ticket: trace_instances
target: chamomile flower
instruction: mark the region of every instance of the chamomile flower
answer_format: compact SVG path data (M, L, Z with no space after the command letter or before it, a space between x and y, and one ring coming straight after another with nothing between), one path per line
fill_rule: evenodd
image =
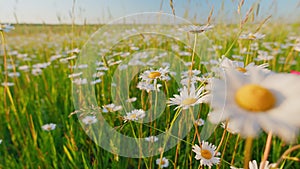
M84 124L88 125L96 123L98 121L96 117L97 116L87 116L83 118L82 121Z
M50 131L55 129L56 128L56 124L50 123L51 124L46 124L42 126L42 129L45 131Z
M275 165L277 164L273 163L275 164L269 164L269 161L266 161L263 167L261 162L259 166L259 168L257 163L256 160L252 160L254 161L250 161L249 164L249 169L275 169Z
M259 65L256 65L252 62L245 66L244 63L244 62L235 61L231 60L226 57L223 57L221 61L220 66L220 67L222 67L216 71L223 71L223 69L222 68L227 69L234 69L245 74L248 74L248 71L252 69L260 69L264 71L262 72L268 73L272 72L268 69L267 70L268 65L267 63Z
M122 109L122 106L118 106L112 103L111 104L105 105L103 107L103 112L105 113L110 112L114 112L118 111Z
M250 70L249 76L245 76L237 71L231 69L227 69L223 78L221 79L213 79L210 85L208 85L208 89L211 93L211 106L213 110L208 116L210 121L214 123L218 123L229 119L230 128L234 130L239 130L240 134L245 137L254 137L258 135L261 129L267 132L271 131L286 141L293 141L296 137L298 133L300 124L300 117L299 112L300 106L299 102L300 84L300 77L296 75L284 73L267 75L260 70L254 69Z
M202 118L200 118L196 120L195 121L194 123L198 126L203 126L205 122Z
M137 88L141 90L145 90L149 93L151 91L158 91L158 92L160 91L160 87L163 85L159 84L150 84L146 82L141 81L141 82L138 83Z
M132 97L132 98L127 99L126 102L129 103L135 102L137 99L136 97Z
M136 109L132 111L128 113L127 112L125 117L124 115L124 122L131 121L137 121L144 118L146 115L144 110L140 109Z
M266 36L264 34L258 33L253 33L255 34L251 33L249 33L247 34L242 35L238 38L242 39L251 40L259 40L264 38Z
M202 72L198 70L189 70L181 73L182 74L181 77L182 81L181 79L181 84L184 85L188 86L190 84L194 84L199 81L201 81L201 79L198 75Z
M145 140L149 142L153 143L157 141L158 141L158 137L154 136L148 136L150 137L146 137Z
M262 163L260 163L259 167L256 161L257 160L252 160L254 161L250 161L249 164L249 169L277 169L276 164L276 163L269 164L269 161L266 161L264 165L264 167L262 167ZM233 166L230 166L230 169L244 169L242 168L237 168Z
M255 60L260 61L268 61L274 59L274 56L270 55L268 55L270 54L266 51L259 50L258 53L257 59L256 57Z
M156 159L156 164L160 166L160 168L165 168L169 166L169 162L167 158L163 157L162 159L158 158L160 159Z
M191 85L190 89L189 90L186 86L181 90L180 95L175 94L174 97L175 98L170 98L170 99L168 102L169 106L176 105L178 106L175 108L175 110L179 108L186 109L187 109L196 105L202 103L206 101L206 92L205 94L204 89L202 86L200 89L196 90L194 85Z
M159 79L160 80L166 81L170 79L169 75L168 77L169 69L170 68L166 67L164 68L160 68L156 70L150 69L151 70L147 70L140 75L141 81L142 81L146 82L150 84L153 80L155 85L157 83L155 82Z
M0 24L0 31L6 32L10 32L10 31L15 29L15 27L9 24Z
M200 164L206 166L212 167L214 165L219 163L220 162L220 158L219 157L215 157L219 155L220 154L216 152L216 146L204 141L203 140L200 148L197 144L191 147L193 148L192 151L196 153L195 159L198 160L200 160Z
M179 28L180 31L188 32L193 33L200 33L205 32L212 29L213 28L215 27L212 25L205 25L201 26L189 25L191 26L182 27L184 28Z

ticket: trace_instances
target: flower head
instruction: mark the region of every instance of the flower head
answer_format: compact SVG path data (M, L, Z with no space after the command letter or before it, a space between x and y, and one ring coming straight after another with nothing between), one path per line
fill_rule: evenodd
M140 109L136 109L132 111L128 113L127 112L125 117L124 115L124 122L129 121L137 121L144 118L146 115L144 110Z
M257 136L261 128L267 132L271 131L286 141L293 141L298 133L300 122L299 111L300 107L299 103L300 83L300 77L292 74L280 73L282 74L266 74L261 71L254 69L250 71L248 76L245 76L232 69L225 70L225 76L221 79L213 79L211 84L208 86L208 90L211 91L211 106L213 110L209 115L209 120L214 123L218 123L229 119L230 128L235 131L238 130L243 137L252 137Z
M96 123L98 121L96 117L97 116L87 116L83 118L82 121L83 123L87 125Z
M200 148L198 145L194 145L192 148L194 149L192 151L196 153L195 159L198 160L200 160L201 165L208 166L210 167L214 165L219 163L220 159L219 157L215 157L220 154L216 152L216 146L215 146L210 143L204 141L203 140Z
M190 25L192 26L182 27L184 28L179 28L179 30L192 33L200 33L205 32L215 27L212 25L206 25L200 26Z
M15 27L9 24L2 24L4 25L0 24L0 31L6 32L10 32L10 31L15 29Z
M168 77L169 69L170 68L166 67L164 68L160 68L156 70L153 69L147 70L140 75L141 81L142 81L146 82L150 84L153 80L154 82L155 85L156 83L157 79L166 81L170 79L169 75Z
M160 168L165 168L169 166L169 162L167 158L163 157L162 159L158 158L160 159L156 159L156 164L160 166Z
M177 105L176 109L180 108L187 109L198 104L202 103L206 101L206 92L205 94L204 89L202 86L200 89L196 90L194 85L191 85L190 89L189 90L186 86L181 90L180 95L174 95L174 98L170 98L169 102L168 100L169 105Z
M158 137L154 136L148 136L150 137L146 137L145 140L149 142L153 142L151 143L158 141Z
M45 131L50 131L55 129L56 128L56 124L50 123L51 124L46 124L42 126L42 129Z
M266 36L264 34L258 33L253 33L255 34L251 33L249 33L247 34L242 35L238 38L242 39L253 40L259 40L264 38Z

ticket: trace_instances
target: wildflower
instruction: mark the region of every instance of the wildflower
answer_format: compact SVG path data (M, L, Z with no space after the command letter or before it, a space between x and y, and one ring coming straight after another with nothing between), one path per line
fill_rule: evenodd
M35 76L41 75L43 71L41 71L43 70L39 68L35 68L33 69L32 69L31 73Z
M163 68L159 68L158 70L155 70L151 69L144 72L140 75L141 80L150 84L153 80L154 82L155 85L157 83L155 82L159 79L160 80L165 80L163 81L169 80L170 77L167 75L169 72L169 68L167 67Z
M74 79L72 82L77 85L83 85L88 83L86 78L77 78L78 79Z
M274 56L268 54L268 52L259 50L258 53L257 59L256 57L255 60L260 61L268 61L274 59Z
M213 110L209 115L209 120L215 123L219 123L228 119L230 122L230 128L234 130L239 130L241 135L245 137L253 137L257 135L261 128L267 132L271 131L286 141L293 141L298 133L298 128L300 125L299 111L300 107L299 103L300 83L300 77L292 74L280 73L282 74L272 74L268 75L259 70L251 69L248 77L232 69L227 69L225 72L225 76L221 79L213 79L211 84L208 85L208 89L211 93L211 106Z
M186 86L190 84L195 84L196 82L201 80L201 78L196 75L198 75L202 72L198 70L187 70L189 71L182 72L181 80L182 78L181 83L182 85L186 85Z
M277 169L276 167L276 163L269 164L269 161L266 161L264 167L262 167L262 163L260 163L259 168L256 161L257 160L252 160L254 161L250 161L249 164L249 169ZM233 166L230 166L230 169L244 169L242 168L237 168Z
M82 121L83 123L87 125L96 123L98 121L96 117L97 116L87 116L83 118Z
M50 131L55 129L56 128L56 124L50 123L51 124L46 124L42 126L42 129L45 131Z
M140 109L136 109L132 111L128 113L127 112L125 117L124 115L124 122L129 121L137 121L145 117L145 115L146 115L144 110Z
M9 24L0 24L0 31L6 32L10 32L10 31L15 29L15 27Z
M202 118L200 118L196 120L195 121L194 123L198 126L203 126L205 122Z
M98 83L101 83L103 81L101 79L97 79L95 80L90 82L91 85L94 85Z
M72 78L81 76L83 73L84 72L81 72L77 73L73 73L68 75L68 78Z
M170 99L168 102L169 106L176 105L178 106L175 108L175 110L179 108L188 109L188 108L204 102L205 100L206 102L206 96L205 98L206 92L205 94L204 89L202 86L200 89L196 90L194 85L191 85L190 89L188 89L185 85L184 87L180 93L180 95L175 94L174 97L175 98L170 98Z
M114 112L118 111L122 109L122 106L118 106L112 103L111 104L105 105L103 107L103 112L107 113L108 112Z
M266 73L270 73L271 72L268 68L267 70L268 65L267 63L259 65L255 65L253 62L248 64L246 67L244 64L244 62L235 61L231 60L226 57L223 57L221 61L220 66L221 68L230 69L234 69L245 74L248 74L248 71L252 69L259 69ZM219 70L216 71L220 71L220 68Z
M127 98L126 102L131 103L136 101L138 99L135 97L133 97L128 99Z
M158 141L158 137L154 136L150 136L145 138L146 141L154 143L154 142Z
M215 27L212 25L205 25L201 26L189 25L191 26L182 27L184 28L179 28L180 31L183 31L193 33L200 33L205 32L212 29L213 28Z
M30 68L28 65L21 65L23 66L19 66L18 69L25 72L28 72Z
M258 33L253 33L255 34L251 33L249 33L247 34L242 35L238 38L242 39L253 40L259 40L264 38L266 36L264 34Z
M1 145L3 140L1 139L0 139L0 143Z
M3 86L8 86L6 87L14 86L14 83L12 82L4 82L0 84Z
M192 148L194 149L192 151L196 153L195 159L198 160L200 160L200 164L202 165L211 167L212 166L219 163L220 162L220 158L219 157L215 157L219 155L220 154L216 152L216 146L204 141L203 140L200 148L196 143Z
M150 84L146 82L142 82L144 81L140 82L139 82L137 86L137 88L141 90L145 90L149 93L151 91L158 91L158 92L160 91L160 87L163 85L159 84L155 84L157 85L153 84Z
M160 168L165 168L169 166L169 162L167 158L163 157L162 159L158 158L160 159L156 159L156 164L160 166Z

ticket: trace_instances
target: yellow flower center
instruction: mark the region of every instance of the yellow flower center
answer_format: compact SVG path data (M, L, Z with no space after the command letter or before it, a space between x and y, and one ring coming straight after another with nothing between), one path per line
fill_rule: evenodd
M200 152L202 157L208 160L212 158L212 155L210 151L208 150L202 149L201 152Z
M248 71L246 69L241 67L237 67L236 70L241 72L244 73Z
M163 165L165 164L165 161L163 160L161 160L160 164Z
M155 72L150 72L150 74L148 76L149 78L154 79L162 75L161 74L160 72L153 71Z
M249 111L254 112L266 111L274 107L276 102L276 99L274 95L267 89L261 86L253 84L248 84L250 85L246 85L238 89L235 95L235 100L236 102L240 107Z
M198 99L192 98L188 98L184 100L183 99L182 104L186 105L190 105L195 103L197 100Z
M256 36L252 34L251 34L247 37L250 39L256 39Z
M137 115L136 114L132 114L131 113L130 118L133 119L137 118Z

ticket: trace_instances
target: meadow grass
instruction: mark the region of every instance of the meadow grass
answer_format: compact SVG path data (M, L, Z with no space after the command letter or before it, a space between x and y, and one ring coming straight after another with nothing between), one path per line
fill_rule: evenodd
M154 161L161 155L139 159L123 157L109 152L96 145L86 133L85 129L80 124L80 117L76 116L72 91L72 78L67 77L74 72L74 68L80 54L71 50L76 49L81 49L92 33L102 26L96 25L73 26L73 33L70 25L15 25L15 30L8 33L4 33L4 37L1 41L1 72L20 72L20 76L10 77L5 73L1 73L0 82L11 82L15 85L6 87L2 85L0 89L2 94L0 109L0 137L3 141L0 145L0 168L127 168L158 168ZM288 43L296 43L291 37L299 37L300 24L267 23L258 31L266 35L265 39L258 41L237 40L240 25L235 24L229 25L216 25L212 31L207 31L206 36L213 41L214 46L213 51L216 59L221 58L224 53L230 58L235 55L242 55L242 62L251 63L257 56L257 51L254 44L261 50L269 51L275 57L269 61L254 61L258 64L268 63L271 70L277 72L288 72L292 70L300 71L300 60L299 53L290 46L284 47ZM231 134L219 126L207 140L220 148L221 160L217 168L228 168L232 165L242 167L244 162L245 139L236 134ZM120 132L129 136L146 136L150 133L155 134L169 126L176 113L173 106L167 106L162 116L151 124L153 132L146 126L133 123L124 123L121 115L117 113L105 114L105 118L112 126L120 128ZM195 153L192 152L192 145L199 144L196 133L203 128L198 126L193 128L185 138L176 146L163 154L170 162L169 168L200 168L200 162L194 159ZM164 42L162 37L149 38L147 46L141 37L133 38L120 43L111 49L107 55L99 60L107 64L109 56L119 52L124 53L134 51L127 45L134 45L140 49L152 47L172 50L172 44L177 43L179 50L174 53L186 50L190 52L193 50L184 48L184 44L176 42ZM103 65L108 69L95 86L98 106L102 106L111 103L111 92L112 75L117 69L118 65ZM138 90L136 86L139 80L137 74L131 82L129 96L137 97L139 101L133 103L133 107L138 108L149 109L151 97L145 92ZM268 160L275 163L286 150L293 147L274 136L271 141L271 147ZM251 160L261 161L267 138L267 133L261 133L253 142ZM294 151L286 155L280 166L284 168L300 168L299 159L300 151ZM178 85L173 79L163 85L162 90L169 98L178 93ZM202 104L199 108L199 117L205 120L209 109L208 105ZM206 69L197 56L193 67L205 73ZM244 27L244 32L254 32L260 24L249 24ZM49 131L42 130L42 126L48 123L56 123L56 129ZM37 65L44 63L48 66L40 67L41 72L35 75L32 71ZM29 65L29 71L20 70L21 65ZM113 57L113 61L122 60L120 54ZM74 54L77 58L64 61L59 60L73 56ZM179 57L186 62L190 61L190 57ZM56 55L63 55L58 59L49 60ZM240 54L244 48L251 53ZM271 48L266 48L265 42L270 42ZM107 36L103 38L103 42L111 37ZM115 27L109 34L113 34ZM23 56L18 54L28 54Z

